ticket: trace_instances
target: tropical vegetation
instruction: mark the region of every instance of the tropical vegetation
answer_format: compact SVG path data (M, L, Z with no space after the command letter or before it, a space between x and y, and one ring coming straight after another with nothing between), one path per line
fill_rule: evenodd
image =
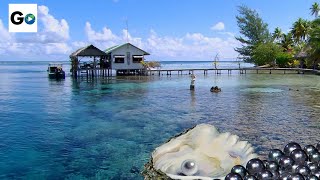
M239 10L240 15L236 17L238 26L242 35L243 36L236 37L236 39L242 43L242 47L236 48L235 50L240 54L242 59L247 62L254 63L254 61L253 56L254 56L253 52L254 50L259 44L264 43L268 40L269 36L268 25L261 19L256 11L249 8L245 6L241 6L240 5Z
M156 68L161 67L161 63L158 61L143 61L139 62L146 68L148 69L152 68Z
M267 65L281 67L296 67L319 68L320 60L320 19L319 17L320 5L316 2L310 6L310 14L316 18L310 21L299 17L292 25L290 32L285 33L278 27L271 31L269 31L268 26L259 15L256 11L244 6L239 6L238 9L239 15L236 16L237 22L240 31L240 35L235 38L241 43L241 47L234 48L237 51L242 59L246 62L253 63L258 66L263 65Z

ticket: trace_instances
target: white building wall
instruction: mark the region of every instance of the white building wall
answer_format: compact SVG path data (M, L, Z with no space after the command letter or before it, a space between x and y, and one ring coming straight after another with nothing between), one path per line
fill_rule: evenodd
M143 56L144 52L139 49L135 48L134 46L128 45L124 45L124 46L117 49L113 50L111 54L112 64L112 69L118 70L121 69L143 69L143 67L141 63L133 63L133 55ZM124 59L124 63L115 63L115 57L113 56L125 56ZM127 60L127 52L130 52L129 58ZM143 59L144 61L144 58Z

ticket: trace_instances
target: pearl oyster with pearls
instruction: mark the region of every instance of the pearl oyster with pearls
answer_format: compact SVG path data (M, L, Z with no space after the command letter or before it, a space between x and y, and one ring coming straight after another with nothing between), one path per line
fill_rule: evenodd
M205 124L200 124L171 139L166 143L156 148L153 152L150 161L145 166L143 173L145 179L183 179L207 179L224 178L229 173L233 166L237 165L241 165L245 166L250 159L257 157L257 156L253 151L253 147L246 141L239 141L239 137L228 132L224 133L219 133L217 129L213 125Z

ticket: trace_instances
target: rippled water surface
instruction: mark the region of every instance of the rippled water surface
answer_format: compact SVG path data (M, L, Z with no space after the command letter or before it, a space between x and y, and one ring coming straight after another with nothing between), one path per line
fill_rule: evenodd
M62 81L48 80L46 74L46 63L30 63L14 64L0 64L0 179L142 179L138 172L148 160L153 149L164 142L172 136L199 123L207 123L215 125L221 132L229 131L240 136L241 140L247 140L253 144L257 152L263 156L269 148L283 148L288 141L296 141L304 145L318 142L320 131L320 76L291 74L252 74L240 75L235 73L231 75L224 74L218 75L210 74L206 76L198 74L196 81L196 88L194 92L189 90L190 79L188 75L176 76L122 77L106 79L81 79L75 82L69 77ZM222 88L222 93L210 93L210 87L216 85Z

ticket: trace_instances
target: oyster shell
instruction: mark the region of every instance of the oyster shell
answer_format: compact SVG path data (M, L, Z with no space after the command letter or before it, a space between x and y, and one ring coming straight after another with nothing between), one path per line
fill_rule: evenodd
M251 159L257 157L257 155L253 153L253 147L246 141L239 141L239 137L235 135L231 135L229 132L223 133L219 133L217 129L214 126L206 124L200 124L171 139L166 143L158 147L153 151L151 161L145 165L145 170L143 173L146 179L158 177L162 177L162 179L167 179L164 177L175 179L203 179L224 178L230 171L233 166L238 165L244 165ZM188 173L182 166L188 159L195 163L196 170L193 169L192 174ZM151 173L146 171L155 171Z

